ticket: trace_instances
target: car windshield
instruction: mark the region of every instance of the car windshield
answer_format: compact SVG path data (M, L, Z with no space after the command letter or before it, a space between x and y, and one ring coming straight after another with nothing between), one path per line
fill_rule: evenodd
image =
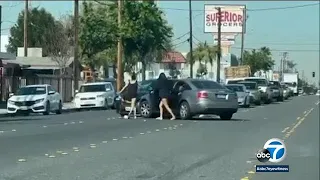
M227 87L227 88L233 91L238 92L244 92L244 90L243 86L235 86L229 85L225 87Z
M191 81L192 84L198 89L224 89L226 88L221 85L213 81Z
M106 91L105 85L85 85L81 86L79 93L80 92L101 92Z
M256 83L240 83L238 84L243 84L246 88L247 89L253 90L256 89Z
M280 86L280 83L276 81L271 81L269 82L271 85Z
M46 94L46 87L42 86L40 88L40 86L38 87L23 87L18 90L16 94L17 95L39 95Z
M229 80L227 84L236 84L241 81L243 80Z
M267 86L267 81L264 79L245 79L245 81L247 81L256 82L258 86Z

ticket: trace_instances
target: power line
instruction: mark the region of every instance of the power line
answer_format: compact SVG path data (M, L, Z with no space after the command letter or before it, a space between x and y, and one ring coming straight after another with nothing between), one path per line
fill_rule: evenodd
M18 3L13 5L3 6L1 7L4 8L10 8L15 7L23 3L24 2L20 2Z
M260 43L246 43L249 44L261 44L276 45L290 45L294 46L307 45L313 46L314 45L320 45L319 43L284 43L270 42L264 42Z
M182 44L188 41L190 39L186 39L188 40L185 40L176 44L173 45L173 48L177 47Z
M307 7L315 6L320 4L320 3L311 3L313 4L298 5L294 6L278 7L267 8L259 9L247 9L245 10L253 12L262 11L279 10L290 9L291 9ZM159 9L168 10L185 11L189 11L188 9L178 8L161 8ZM205 11L204 9L198 10L200 9L194 9L191 11L199 11L203 12ZM231 3L230 5L232 5Z
M172 41L172 42L178 40L179 40L185 36L189 34L189 32L186 32L186 33L178 37L173 40Z

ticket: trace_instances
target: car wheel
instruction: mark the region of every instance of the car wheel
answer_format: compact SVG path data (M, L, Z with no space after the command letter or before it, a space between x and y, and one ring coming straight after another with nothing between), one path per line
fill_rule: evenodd
M50 104L49 100L46 104L46 111L42 114L45 115L49 115L50 113Z
M142 117L149 118L152 116L152 112L150 104L145 100L141 102L139 106L140 113Z
M179 114L181 119L185 120L190 118L191 117L190 108L189 104L185 101L184 100L181 104L180 102L179 110Z
M56 114L61 114L62 112L62 106L63 106L61 101L60 100L58 107L57 111L56 109Z
M223 120L231 120L233 115L233 113L224 113L220 115L220 119Z

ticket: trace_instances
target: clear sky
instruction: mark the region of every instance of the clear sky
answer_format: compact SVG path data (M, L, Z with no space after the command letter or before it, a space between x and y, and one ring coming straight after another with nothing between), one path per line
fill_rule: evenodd
M304 70L304 74L308 81L317 83L319 80L319 37L319 15L320 5L298 8L276 10L254 11L248 11L249 18L247 22L247 32L245 36L245 48L257 48L266 46L273 50L273 57L276 62L276 66L279 66L281 52L287 51L289 59L298 64L297 68L301 74ZM199 41L213 43L213 35L203 33L204 13L204 4L241 4L246 5L248 9L259 9L294 6L315 3L318 1L225 1L192 1L193 11L193 27L194 35ZM174 39L188 32L189 32L189 24L188 1L160 1L160 6L164 11L169 22L173 26L175 35ZM24 8L24 1L11 1L6 2L2 1L0 3L3 7L2 24L2 34L9 34L9 28L13 25L17 18L19 12ZM73 1L62 1L58 2L48 1L31 1L31 7L43 7L57 17L69 13L73 12ZM231 52L239 56L240 39L240 35L236 40ZM189 46L187 42L176 47L178 51L189 52ZM175 44L184 41L189 37L185 36L173 42ZM316 78L312 78L312 71L316 71Z

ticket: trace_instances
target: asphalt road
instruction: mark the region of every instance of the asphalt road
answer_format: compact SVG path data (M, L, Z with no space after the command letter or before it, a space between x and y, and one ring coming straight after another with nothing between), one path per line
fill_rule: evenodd
M121 119L112 111L91 111L48 116L36 116L9 118L0 118L0 180L241 180L266 180L319 179L319 97L313 96L301 96L282 103L278 103L246 109L240 109L232 121L224 121L217 119L203 118L184 121L179 120L171 121L167 120L159 121L152 119L145 119L128 120ZM287 157L283 164L290 165L290 173L257 173L251 172L257 163L255 154L269 138L279 138L284 139L288 150Z

